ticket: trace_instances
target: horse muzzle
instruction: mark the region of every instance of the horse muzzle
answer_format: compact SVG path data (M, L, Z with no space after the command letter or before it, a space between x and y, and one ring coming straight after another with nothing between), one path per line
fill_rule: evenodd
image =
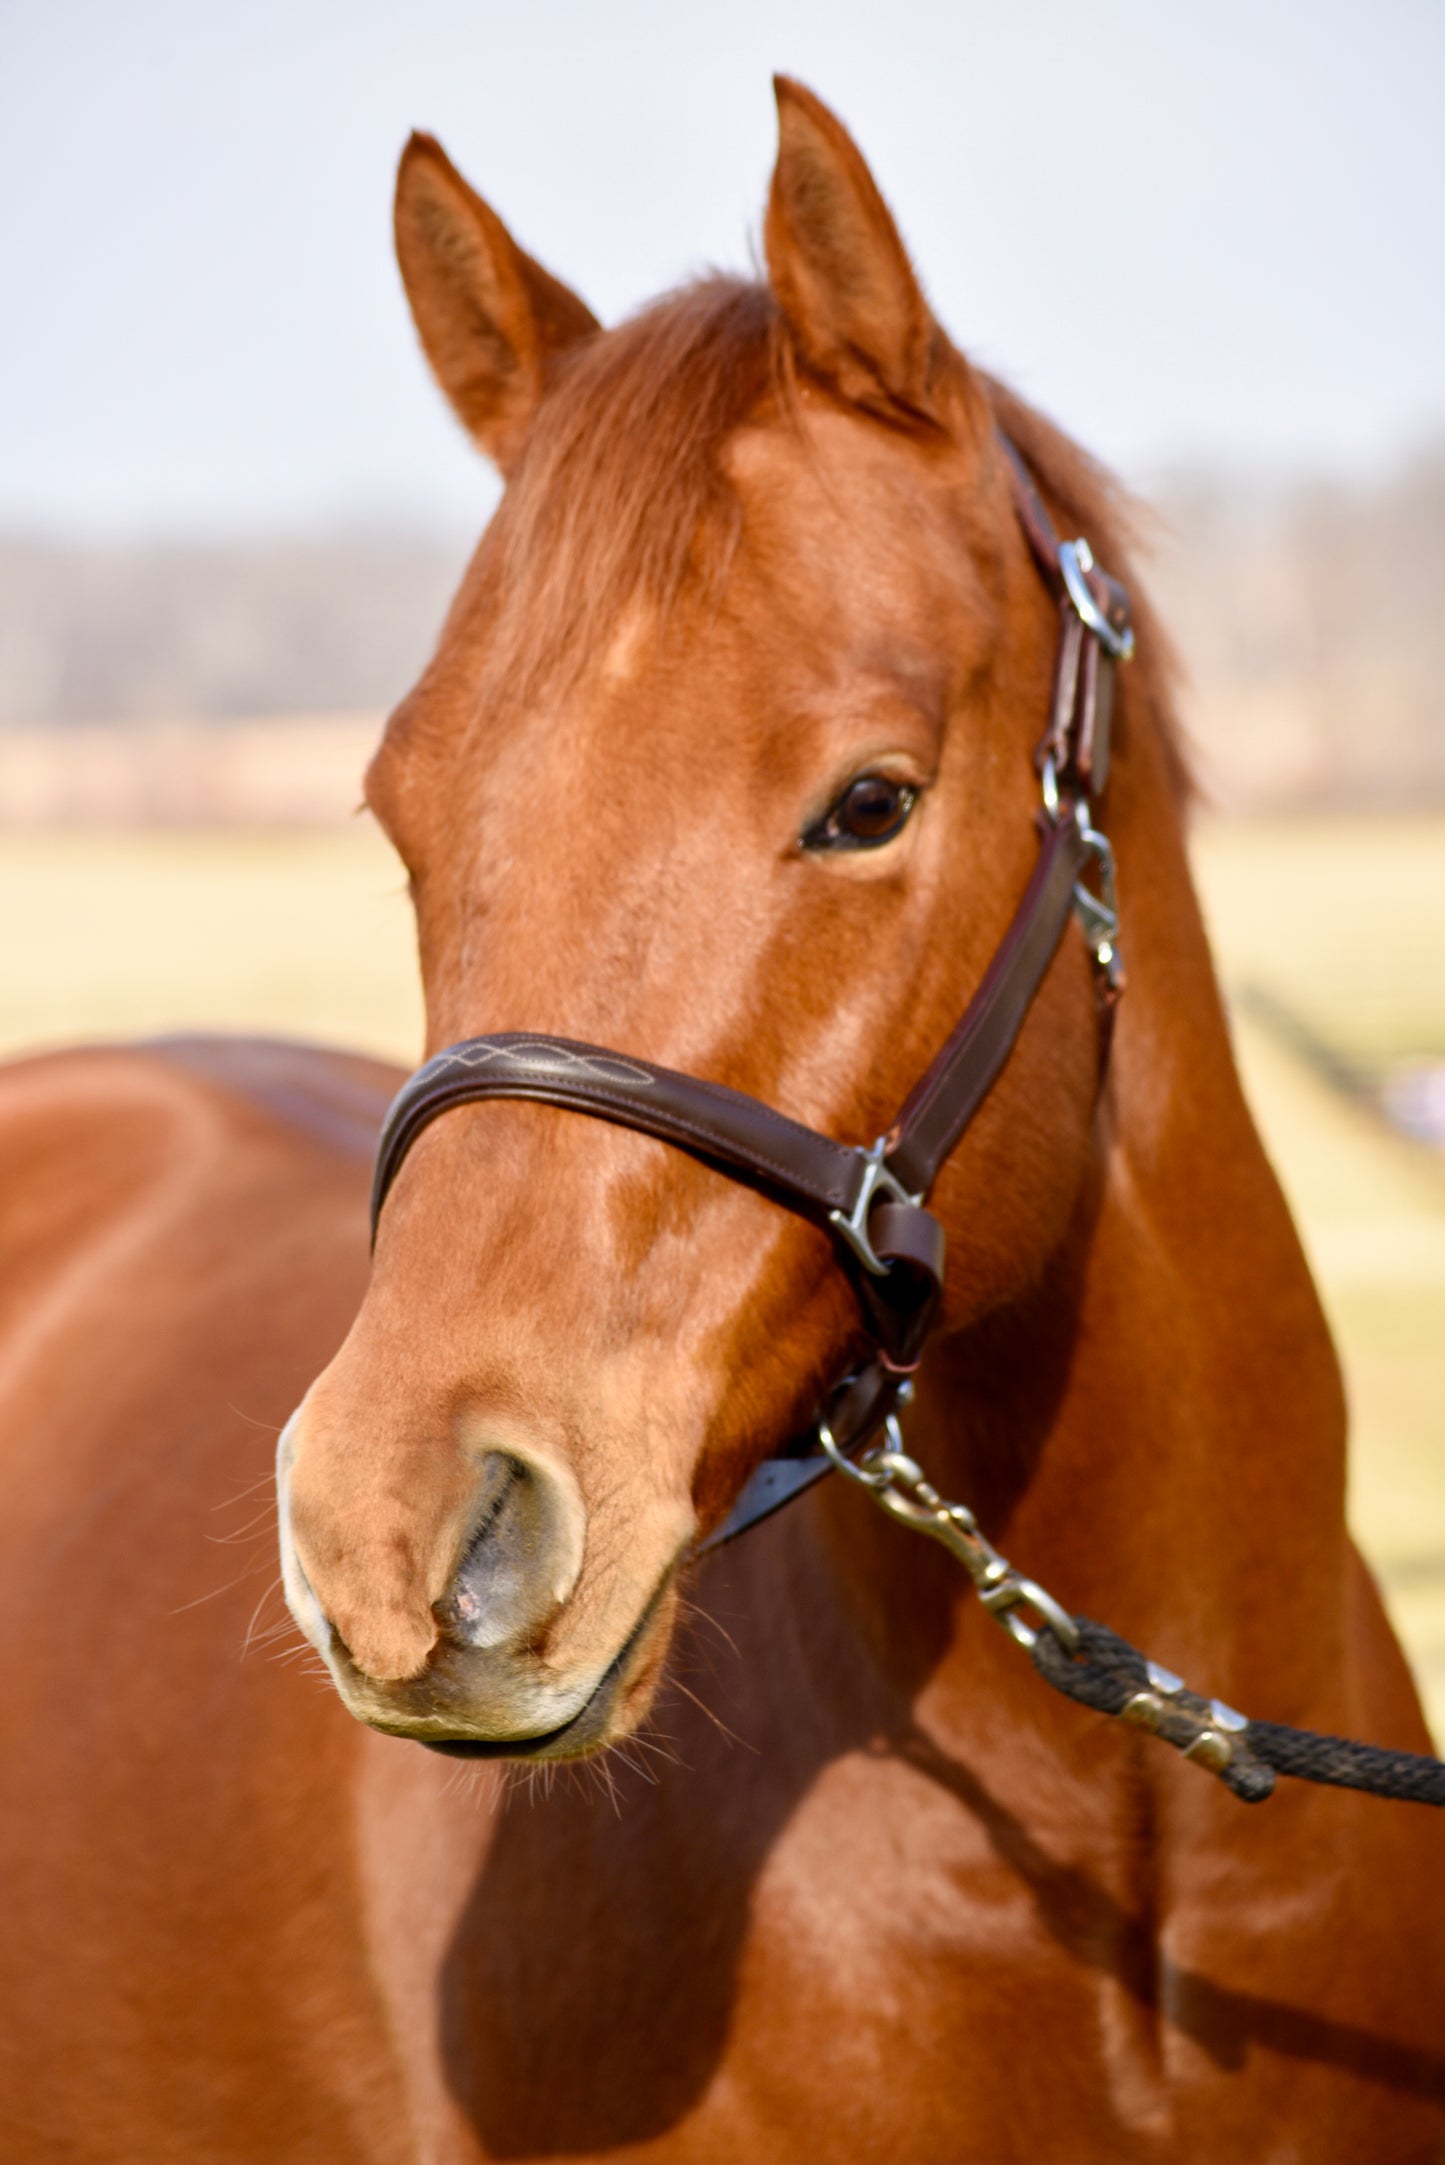
M459 1528L443 1535L444 1563L428 1558L389 1521L391 1538L380 1549L366 1537L367 1514L322 1517L313 1501L297 1505L298 1465L308 1446L306 1404L288 1422L278 1449L278 1493L283 1582L293 1617L324 1662L348 1711L369 1726L458 1756L547 1758L578 1755L616 1740L641 1718L660 1659L675 1563L692 1529L676 1529L661 1569L615 1623L586 1601L579 1617L570 1606L582 1575L588 1520L571 1473L510 1435L468 1454L476 1484Z

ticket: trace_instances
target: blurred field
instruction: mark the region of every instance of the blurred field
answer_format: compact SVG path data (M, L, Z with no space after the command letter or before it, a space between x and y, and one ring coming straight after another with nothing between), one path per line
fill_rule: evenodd
M1409 1056L1445 1056L1445 818L1319 819L1206 825L1195 856L1236 1017L1238 1050L1251 1098L1301 1224L1345 1356L1354 1418L1353 1518L1425 1687L1438 1735L1445 1732L1445 1159L1394 1136L1370 1105L1371 1082ZM0 1049L207 1025L340 1040L411 1063L422 1036L408 906L398 865L369 821L334 832L12 832L0 846L0 907L6 955L0 978Z
M421 1042L421 1010L405 875L368 816L344 828L319 831L154 832L69 830L11 833L0 838L0 917L8 929L0 981L0 1051L98 1036L142 1036L168 1030L219 1027L336 1041L413 1064Z
M1235 1010L1237 1052L1253 1107L1291 1200L1344 1357L1352 1414L1351 1515L1422 1683L1436 1736L1445 1742L1445 1157L1395 1135L1370 1105L1369 1087L1393 1066L1415 1057L1445 1057L1445 817L1350 819L1334 817L1233 823L1203 829L1194 852L1215 944Z

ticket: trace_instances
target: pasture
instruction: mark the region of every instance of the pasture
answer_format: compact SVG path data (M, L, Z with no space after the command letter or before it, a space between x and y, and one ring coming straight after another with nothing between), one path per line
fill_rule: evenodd
M1348 820L1335 817L1201 825L1195 852L1251 1099L1297 1217L1344 1355L1353 1415L1352 1516L1424 1687L1438 1738L1445 1728L1445 1160L1392 1134L1373 1106L1373 1087L1392 1065L1412 1057L1445 1058L1445 818ZM411 1064L422 1033L404 876L368 819L333 831L34 831L7 835L0 861L6 960L0 980L0 1046L6 1053L84 1038L221 1027L343 1041Z

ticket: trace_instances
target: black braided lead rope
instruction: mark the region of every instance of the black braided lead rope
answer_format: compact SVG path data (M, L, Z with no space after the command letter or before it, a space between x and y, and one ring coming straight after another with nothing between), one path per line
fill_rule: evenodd
M1274 1791L1276 1775L1350 1788L1388 1798L1445 1807L1445 1763L1424 1755L1403 1752L1274 1723L1250 1720L1216 1700L1205 1700L1112 1631L1084 1617L1077 1617L1078 1652L1071 1656L1051 1629L1039 1630L1029 1650L1037 1671L1056 1689L1078 1702L1152 1732L1216 1775L1243 1802L1261 1802Z

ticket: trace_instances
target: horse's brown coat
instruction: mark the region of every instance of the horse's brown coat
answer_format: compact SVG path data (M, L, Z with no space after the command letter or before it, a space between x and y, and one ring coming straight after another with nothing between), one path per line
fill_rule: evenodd
M268 1569L242 1534L282 1421L351 1326L292 1434L291 1539L345 1647L329 1656L374 1718L416 1724L442 1703L516 1736L525 1691L563 1688L615 1654L696 1523L713 1519L847 1348L852 1299L818 1234L662 1145L551 1109L503 1104L447 1116L407 1161L367 1280L366 1157L393 1076L300 1047L192 1045L59 1056L15 1067L0 1088L0 1368L5 1448L0 2151L8 2160L364 2162L534 2157L1422 2160L1434 2152L1445 2091L1445 1882L1439 1826L1425 1811L1291 1785L1253 1812L1158 1746L1053 1699L967 1594L956 1567L835 1482L665 1590L607 1717L636 1759L505 1786L352 1723L328 1685L242 1648ZM1018 535L986 421L996 411L1030 455L1062 522L1125 572L1119 523L1085 462L956 356L931 321L857 150L808 95L785 85L766 290L709 286L603 338L422 143L404 164L398 222L413 303L437 373L513 480L421 686L393 725L370 786L413 871L432 1043L493 1027L556 1030L735 1082L844 1137L871 1136L954 1020L1026 878L1052 617ZM1296 1239L1240 1097L1183 851L1181 788L1146 611L1106 811L1119 852L1131 982L1101 1098L1089 963L1071 934L1000 1085L937 1193L950 1236L949 1331L925 1365L910 1445L1025 1568L1209 1690L1273 1717L1423 1746L1413 1689L1343 1525L1343 1408L1334 1358ZM469 1669L433 1612L467 1534L475 1432L554 1454L586 1513L581 1573L529 1642ZM899 843L847 863L801 857L799 829L870 763L929 785ZM611 550L582 556L610 472Z

